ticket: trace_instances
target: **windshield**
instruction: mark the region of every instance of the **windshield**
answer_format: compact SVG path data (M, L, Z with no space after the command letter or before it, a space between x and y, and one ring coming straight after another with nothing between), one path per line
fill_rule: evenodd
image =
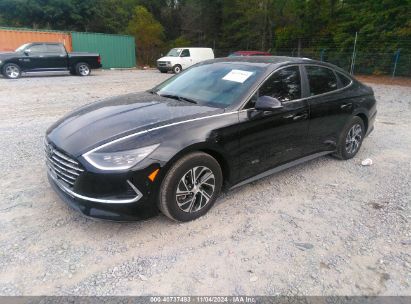
M264 68L261 66L229 62L214 63L206 64L193 67L185 72L167 80L155 88L152 92L166 96L177 96L183 99L188 99L197 103L214 107L223 108L230 106L239 101L244 94L248 93L250 88L263 72Z
M29 44L30 43L25 43L27 44L24 44L19 47L14 51L16 52L20 52L24 50Z
M172 49L168 52L166 56L169 57L179 57L182 50L182 49L181 49L176 48Z

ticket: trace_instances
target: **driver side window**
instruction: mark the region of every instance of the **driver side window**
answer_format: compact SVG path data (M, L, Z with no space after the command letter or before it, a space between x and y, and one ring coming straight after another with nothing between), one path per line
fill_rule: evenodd
M28 48L31 53L41 53L46 52L46 46L43 44L36 44L32 45L32 46Z
M184 57L190 57L190 53L189 49L184 49L181 53L181 55L179 56Z
M285 102L295 100L301 98L301 81L299 67L297 66L292 66L290 67L284 68L276 72L260 87L259 92L259 96L269 96L277 99L281 102Z
M245 109L255 108L254 107L258 97L263 96L268 96L273 97L277 99L281 102L291 101L301 98L301 80L299 68L298 66L290 66L282 69L276 72L267 79L262 85L255 95L254 94L248 103L245 107Z

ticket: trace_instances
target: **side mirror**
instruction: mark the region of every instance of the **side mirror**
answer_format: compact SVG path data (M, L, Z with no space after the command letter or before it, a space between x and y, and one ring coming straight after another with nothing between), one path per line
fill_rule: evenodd
M24 53L27 57L29 55L31 51L29 50L31 49L26 49L28 50L24 50Z
M283 107L281 103L278 99L268 96L259 96L257 100L255 105L255 109L257 110L266 111L274 111Z

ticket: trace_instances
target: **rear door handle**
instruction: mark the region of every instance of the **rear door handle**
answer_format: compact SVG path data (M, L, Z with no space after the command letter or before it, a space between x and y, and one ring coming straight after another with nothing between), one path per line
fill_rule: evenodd
M341 109L350 108L352 107L352 103L345 103L347 104L342 104L340 107Z

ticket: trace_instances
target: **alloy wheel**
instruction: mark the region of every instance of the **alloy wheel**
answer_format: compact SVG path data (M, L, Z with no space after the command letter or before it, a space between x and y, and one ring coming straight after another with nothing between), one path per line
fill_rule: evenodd
M208 167L202 166L198 166L193 168L186 172L180 180L177 187L176 194L176 201L178 206L182 211L190 213L196 212L200 210L206 206L209 202L214 193L215 185L216 182L214 174Z
M18 78L18 77L20 73L19 69L15 66L8 66L6 69L6 74L8 77L13 79Z
M362 137L362 128L360 124L354 124L347 133L345 145L346 152L349 154L353 154L357 152L361 143Z
M89 67L86 65L80 65L79 68L79 72L82 76L86 76L89 75L90 71Z

